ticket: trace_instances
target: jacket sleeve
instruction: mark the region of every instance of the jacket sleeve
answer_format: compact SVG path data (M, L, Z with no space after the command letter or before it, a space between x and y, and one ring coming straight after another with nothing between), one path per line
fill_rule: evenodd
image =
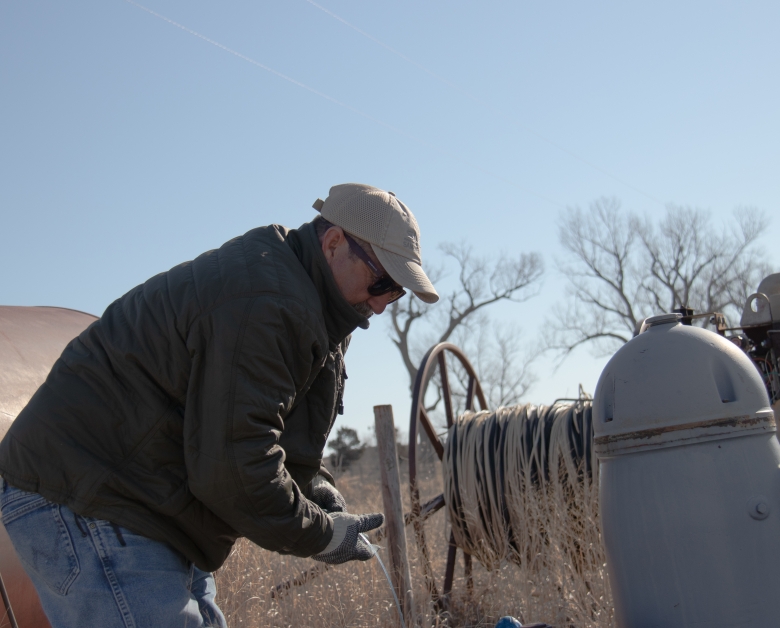
M285 454L279 443L286 417L293 406L298 391L305 391L322 359L323 353L315 333L307 322L308 312L295 303L281 303L274 298L255 297L235 300L204 316L190 333L193 358L193 365L185 413L185 452L190 489L194 496L241 535L269 550L303 556L319 553L332 538L332 521L321 509L304 497L284 466Z

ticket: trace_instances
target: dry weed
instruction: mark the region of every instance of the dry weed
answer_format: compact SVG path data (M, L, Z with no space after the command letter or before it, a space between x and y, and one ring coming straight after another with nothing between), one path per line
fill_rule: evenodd
M503 615L511 615L526 623L543 621L561 628L613 628L613 614L593 494L570 495L560 488L553 491L529 490L522 502L513 504L512 521L523 521L512 560L503 562L497 570L488 571L475 561L473 572L473 592L469 592L465 582L461 552L448 612L437 615L426 588L412 529L406 529L415 598L422 626L451 627L492 627ZM399 625L393 599L386 580L377 562L349 563L323 570L304 585L294 586L280 596L271 598L270 590L319 564L314 561L275 554L261 549L242 539L217 575L218 601L232 627L395 627ZM338 485L353 513L382 511L378 462L375 450L368 449L361 459L338 479ZM442 586L449 530L442 510L426 522L425 530L438 587ZM439 464L424 465L420 485L424 500L443 491Z

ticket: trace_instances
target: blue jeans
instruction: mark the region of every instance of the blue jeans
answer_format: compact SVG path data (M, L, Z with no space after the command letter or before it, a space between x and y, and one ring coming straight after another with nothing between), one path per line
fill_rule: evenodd
M66 506L53 503L37 494L19 490L0 479L2 521L20 558L38 593L44 610L53 628L157 628L226 627L224 616L215 602L216 588L212 575L197 568L169 545L150 539L107 521L77 515Z

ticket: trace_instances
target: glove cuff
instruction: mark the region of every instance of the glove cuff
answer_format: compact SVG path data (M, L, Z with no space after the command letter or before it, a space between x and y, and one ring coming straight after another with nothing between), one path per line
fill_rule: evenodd
M311 489L313 490L325 484L328 487L333 488L333 486L326 477L319 473L317 473L314 477L311 482Z
M346 517L333 516L338 513L335 513L327 516L333 521L333 534L330 542L319 554L327 554L339 547L345 538L350 521Z

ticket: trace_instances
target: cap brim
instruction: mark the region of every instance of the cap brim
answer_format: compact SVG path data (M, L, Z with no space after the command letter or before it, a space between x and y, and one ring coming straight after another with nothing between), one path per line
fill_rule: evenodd
M427 303L434 303L439 300L439 296L434 287L420 265L413 261L372 244L373 251L384 268L395 281L403 287L413 292L418 298Z

